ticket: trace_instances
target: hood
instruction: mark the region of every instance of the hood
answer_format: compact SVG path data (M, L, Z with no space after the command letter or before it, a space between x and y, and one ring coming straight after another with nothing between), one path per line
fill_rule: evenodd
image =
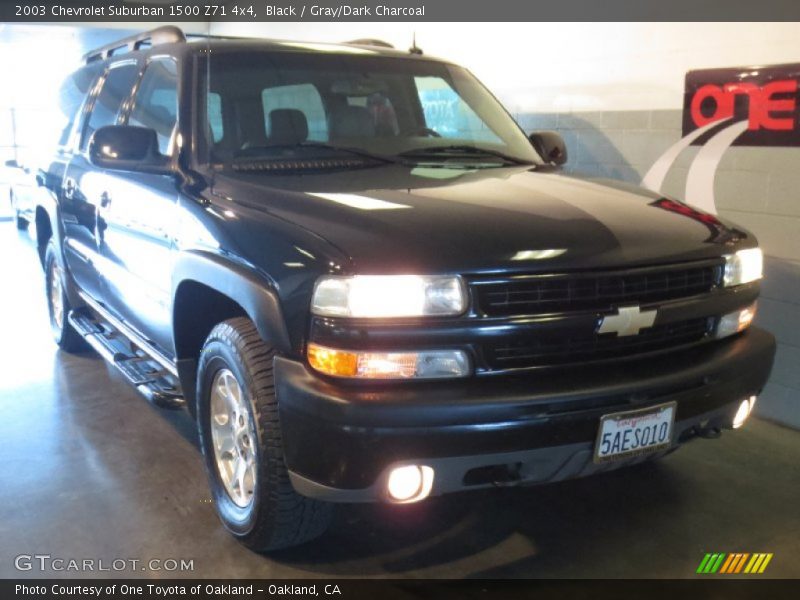
M323 237L350 258L349 271L363 273L445 273L538 272L568 269L631 266L685 261L720 256L749 234L684 204L635 187L611 181L583 179L558 173L536 171L526 167L476 169L387 166L335 173L283 175L226 172L217 175L213 192L243 206L265 211Z

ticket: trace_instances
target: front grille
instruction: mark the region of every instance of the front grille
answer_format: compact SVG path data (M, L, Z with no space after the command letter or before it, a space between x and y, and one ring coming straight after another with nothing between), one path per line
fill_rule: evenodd
M641 331L638 335L619 337L615 334L593 334L581 336L558 336L558 334L542 334L536 338L520 339L485 345L483 349L484 357L490 369L496 370L554 365L621 358L634 355L667 350L699 342L710 333L714 319L700 318L652 327Z
M519 277L497 282L474 282L479 310L486 316L530 315L555 312L590 311L604 312L620 305L654 303L694 296L710 292L719 279L721 272L721 261L713 261L699 264L637 269L609 272L595 272Z

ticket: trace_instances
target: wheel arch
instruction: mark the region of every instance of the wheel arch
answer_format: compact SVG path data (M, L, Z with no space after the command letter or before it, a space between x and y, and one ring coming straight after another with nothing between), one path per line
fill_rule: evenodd
M188 406L194 408L197 363L204 341L215 325L225 320L240 316L246 316L253 322L261 338L280 354L291 353L291 343L277 292L271 282L239 264L214 254L198 251L187 251L180 254L173 270L173 299L172 314L173 338L177 367Z

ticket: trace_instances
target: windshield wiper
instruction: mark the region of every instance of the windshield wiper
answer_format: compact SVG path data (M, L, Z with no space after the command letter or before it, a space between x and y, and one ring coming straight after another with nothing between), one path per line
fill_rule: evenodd
M390 157L355 148L334 145L321 142L299 142L292 144L279 144L263 146L249 149L253 152L252 154L240 155L236 157L236 160L252 160L256 159L263 160L279 159L284 157L272 156L269 154L273 150L289 150L298 148L319 149L333 151L343 152L386 163L395 163L400 162ZM264 154L257 154L256 151L262 151Z
M449 154L456 156L461 155L479 155L495 157L507 162L522 165L533 165L533 162L511 156L501 152L490 149L466 145L450 145L448 146L438 146L421 148L405 151L398 154L398 156L412 158L436 157Z

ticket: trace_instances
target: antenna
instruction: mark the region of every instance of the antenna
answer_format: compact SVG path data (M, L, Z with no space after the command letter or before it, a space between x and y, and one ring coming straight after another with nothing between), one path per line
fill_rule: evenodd
M422 55L423 53L422 49L417 46L416 41L416 34L415 30L412 34L412 45L409 49L409 53L417 55Z

